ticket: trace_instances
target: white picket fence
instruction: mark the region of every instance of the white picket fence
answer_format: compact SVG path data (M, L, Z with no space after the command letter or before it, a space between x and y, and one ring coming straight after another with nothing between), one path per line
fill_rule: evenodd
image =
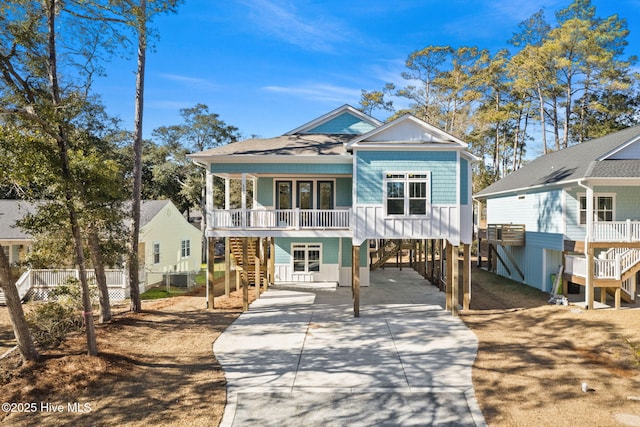
M79 271L76 269L63 269L59 270L39 269L30 269L23 273L16 283L19 295L22 300L26 297L35 300L47 300L52 290L56 287L67 283L70 278L79 279ZM130 297L128 282L128 272L124 269L105 269L110 302L120 302ZM87 271L87 276L90 286L95 284L95 271L91 269ZM5 304L4 295L0 290L0 304Z

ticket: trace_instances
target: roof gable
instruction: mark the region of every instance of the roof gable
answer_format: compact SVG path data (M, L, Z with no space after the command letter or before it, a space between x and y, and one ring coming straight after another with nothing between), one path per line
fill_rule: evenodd
M431 145L435 147L439 146L457 148L467 148L467 144L454 136L411 115L405 115L354 139L347 146L349 149L361 147L387 145L395 146L400 145L414 146L418 145L422 146Z
M605 160L636 160L640 159L640 135L636 136L638 137L633 138L597 159L598 161Z
M383 123L374 118L346 104L341 107L319 117L285 134L285 135L304 134L331 134L360 135L369 132Z

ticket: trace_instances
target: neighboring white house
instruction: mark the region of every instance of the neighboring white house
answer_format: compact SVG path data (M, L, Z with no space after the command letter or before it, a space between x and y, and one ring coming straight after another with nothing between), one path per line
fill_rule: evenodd
M151 200L142 202L141 209L139 244L140 257L143 262L146 275L146 283L150 285L163 280L163 274L170 272L196 272L200 270L202 259L202 236L200 230L189 223L170 200Z

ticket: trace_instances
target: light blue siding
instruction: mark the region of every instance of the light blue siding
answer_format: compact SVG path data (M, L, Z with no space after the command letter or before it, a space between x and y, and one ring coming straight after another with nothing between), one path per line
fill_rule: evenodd
M339 238L275 238L275 264L287 264L291 262L291 243L322 243L322 260L323 264L338 264L339 244Z
M423 152L357 151L356 157L357 189L357 203L368 204L383 204L383 173L396 171L413 172L429 171L431 175L431 203L436 204L456 204L456 152Z
M526 246L521 246L505 247L499 246L498 250L501 256L511 273L510 276L505 267L498 261L497 266L497 272L501 275L544 291L549 291L551 288L551 274L557 273L557 268L562 262L562 254L564 238L562 234L552 233L548 233L526 232L525 236ZM506 256L505 252L508 252L524 275L524 278L519 274L510 259Z
M526 231L552 233L563 233L563 197L562 190L552 190L554 191L530 193L514 196L492 198L487 201L487 222L490 224L525 224Z
M342 255L342 267L352 267L352 240L349 238L343 238ZM360 247L360 266L364 267L368 266L368 241L365 241Z
M640 220L640 208L638 208L638 200L640 200L640 188L632 186L623 186L619 187L607 186L596 186L594 189L594 195L603 194L613 194L615 203L614 212L614 221L636 220ZM586 232L586 226L579 224L579 196L586 194L586 190L581 187L572 187L567 193L566 199L567 213L566 217L567 225L567 237L572 240L581 240L585 238Z
M336 178L336 195L335 206L342 206L340 207L352 206L352 178Z
M460 204L465 205L469 204L468 196L469 192L469 174L468 161L462 157L460 160L460 167L461 171L460 176L461 183Z
M211 164L211 173L233 173L237 174L244 173L250 173L277 174L284 173L304 175L312 174L319 175L333 174L352 175L352 164L317 164L295 163L274 164L254 163L227 163L225 164Z
M615 221L624 221L628 219L635 220L640 220L640 187L635 186L613 187L596 186L594 189L594 193L615 193Z
M335 134L349 134L358 135L366 133L374 129L374 126L349 113L344 113L342 114L306 132L306 133Z
M265 177L260 177L257 181L257 193L256 198L259 205L264 206L274 206L273 196L274 192L274 185L273 178Z
M586 235L586 229L585 225L579 225L579 204L578 193L585 193L585 189L580 187L575 187L566 192L566 234L568 239L573 240L583 240Z

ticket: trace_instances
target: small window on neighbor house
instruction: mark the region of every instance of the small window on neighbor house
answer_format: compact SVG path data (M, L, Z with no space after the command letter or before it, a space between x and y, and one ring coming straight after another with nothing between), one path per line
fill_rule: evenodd
M158 243L154 243L153 246L153 263L155 264L159 264L160 262L160 244Z
M613 221L614 214L613 213L613 207L614 205L612 196L594 196L593 208L594 212L594 222L609 222ZM587 201L586 196L580 196L579 201L580 204L579 219L581 225L586 224L587 214Z
M181 245L181 257L184 258L190 257L190 240L182 240Z

